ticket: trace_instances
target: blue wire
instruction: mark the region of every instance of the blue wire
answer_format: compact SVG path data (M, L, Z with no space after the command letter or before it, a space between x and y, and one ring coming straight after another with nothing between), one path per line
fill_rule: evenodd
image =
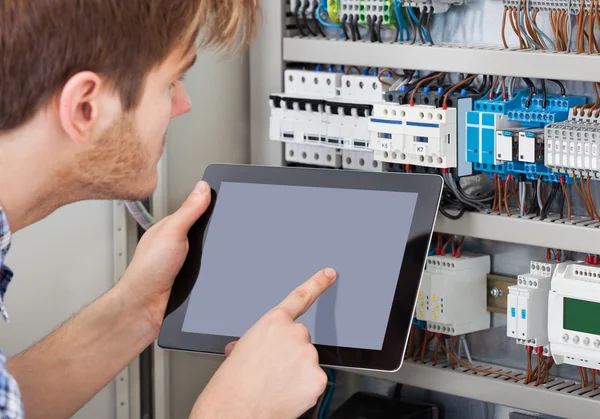
M330 402L332 398L334 390L336 378L336 374L335 370L326 370L330 384L327 392L324 399L319 415L319 419L326 419Z
M426 326L423 326L424 322L426 325L426 322L413 318L412 323L413 324L422 330L426 330Z
M409 11L410 16L417 26L419 26L419 21L414 11L411 7L407 7L408 13ZM425 28L421 27L421 31L426 42L430 42L430 40Z
M394 7L397 23L400 28L400 41L404 41L404 32L406 28L404 20L401 16L400 7L400 3L398 0L394 0ZM410 40L410 35L408 35L407 40ZM407 32L409 32L408 29Z
M316 15L316 17L320 24L325 27L342 29L340 28L342 28L341 24L337 24L328 22L323 19L321 15L321 14L324 10L324 3L320 3L317 8Z

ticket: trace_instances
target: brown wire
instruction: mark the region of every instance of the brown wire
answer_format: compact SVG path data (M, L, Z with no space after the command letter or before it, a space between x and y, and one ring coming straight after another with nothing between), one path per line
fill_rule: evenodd
M581 387L583 388L585 387L583 374L582 367L578 367L580 366L576 367L578 368L580 375Z
M584 379L585 385L585 387L588 387L589 383L588 378L588 372L587 368L582 368L583 372Z
M533 28L529 15L526 11L527 9L527 0L523 0L524 21L525 21L526 28L528 32L530 37L539 45L541 45L540 39L539 38L536 32Z
M561 185L567 206L567 212L568 220L571 220L572 216L572 210L571 201L569 195L568 190L565 184L561 182Z
M596 219L600 221L600 216L596 207L591 189L590 177L588 177L586 183L586 188L587 194L589 201L590 207Z
M440 339L438 338L435 345L432 360L433 360L433 364L434 366L437 365L438 358L438 354L440 347Z
M595 218L593 213L589 206L589 205L578 182L578 177L574 175L574 184L577 192L588 215L590 219L594 219Z
M458 246L457 253L458 254L462 252L462 250L465 240L465 236L462 236Z
M525 41L522 36L519 25L517 24L518 20L518 15L517 8L511 8L509 18L510 18L510 22L513 29L513 30L519 39L519 43L520 49L524 49L527 45Z
M442 73L436 74L432 76L425 78L418 83L414 89L410 97L410 101L411 107L414 103L414 99L415 95L423 84L430 81L437 79L446 75L445 71Z
M511 179L511 185L512 189L511 196L514 197L515 200L517 204L518 209L520 210L521 208L521 204L520 200L516 191L515 183L515 179L513 176Z
M454 256L456 253L456 252L455 236L451 234L451 243L452 249L451 251Z
M496 210L497 203L498 197L497 177L497 176L498 175L494 174L494 198L492 206L492 212L495 212Z
M520 381L521 379L513 375L506 373L498 371L481 369L470 366L458 358L452 353L451 353L438 336L442 350L444 350L448 356L449 356L458 364L465 368L479 373L495 375L503 376L507 377L516 381Z
M532 369L532 351L527 348L527 371L526 375L525 384L529 384L532 380L532 374L533 376Z
M428 346L431 340L429 331L426 331L421 350L421 362L424 363L425 361L425 354L426 356Z
M506 38L506 22L508 10L508 6L506 6L505 5L502 19L501 34L503 43L505 48L509 48Z
M545 373L544 383L548 383L550 375L549 377L549 374L550 370L554 364L554 359L551 357L550 357L547 363L546 374Z
M539 386L541 383L542 373L543 375L542 357L541 353L538 352L537 355L537 362L538 368L536 382L536 386Z
M508 216L511 216L510 207L509 209L508 201L509 195L508 197L509 184L509 180L508 178L505 182L504 191L504 203L506 210Z
M359 75L361 73L360 69L356 66L352 65L347 67L344 72L344 75L348 75L352 69L355 69Z
M595 390L597 385L596 375L596 371L594 370L592 370L592 390Z
M403 76L393 70L394 69L388 68L384 68L378 72L377 78L382 85L391 86L392 86L392 84L382 79L383 74L387 72L389 72L396 77L400 78L403 77Z
M455 354L456 338L455 336L452 336L451 341L451 351L454 355ZM452 357L449 357L449 359L450 365L453 370L455 369L455 363Z
M561 46L558 35L556 23L554 10L550 10L549 13L549 19L551 28L553 32L555 41L557 48L558 51L561 51L562 44Z
M475 79L478 75L474 74L451 87L448 91L444 96L443 102L442 106L446 108L447 100L451 93L452 93L460 87L465 84Z

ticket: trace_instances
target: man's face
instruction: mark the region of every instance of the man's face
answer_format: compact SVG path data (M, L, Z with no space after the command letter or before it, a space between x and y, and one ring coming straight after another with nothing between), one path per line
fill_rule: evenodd
M83 153L78 163L78 172L91 198L136 200L148 197L157 185L157 165L163 153L168 123L171 119L190 111L191 101L181 81L181 77L195 61L196 52L193 47L187 52L175 51L165 62L150 72L147 78L139 104L135 109L126 113L121 112L117 122L102 134L100 139L92 149Z

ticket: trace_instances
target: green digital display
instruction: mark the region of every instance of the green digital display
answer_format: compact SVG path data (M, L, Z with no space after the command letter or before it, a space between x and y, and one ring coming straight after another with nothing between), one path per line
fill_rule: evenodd
M600 303L570 298L565 297L563 307L563 328L567 330L598 335L600 335Z

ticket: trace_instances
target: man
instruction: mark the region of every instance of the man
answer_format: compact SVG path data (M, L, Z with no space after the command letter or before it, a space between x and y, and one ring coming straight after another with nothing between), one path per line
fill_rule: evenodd
M168 120L191 110L191 103L179 78L195 61L195 41L200 34L201 45L220 49L247 45L253 33L257 11L256 0L3 0L0 4L0 292L2 299L13 273L3 264L12 234L41 219L63 205L86 199L138 199L150 195L157 182L156 166L162 152ZM7 362L0 356L0 413L7 418L33 418L66 418L72 415L157 337L173 280L186 257L187 231L209 205L209 186L200 182L179 210L148 231L141 240L131 264L117 285L42 341ZM294 322L335 279L335 271L326 268L292 293L283 302L264 316L237 344L226 347L228 357L199 398L191 414L193 418L294 418L312 407L327 383L306 328ZM9 316L1 303L2 315Z

